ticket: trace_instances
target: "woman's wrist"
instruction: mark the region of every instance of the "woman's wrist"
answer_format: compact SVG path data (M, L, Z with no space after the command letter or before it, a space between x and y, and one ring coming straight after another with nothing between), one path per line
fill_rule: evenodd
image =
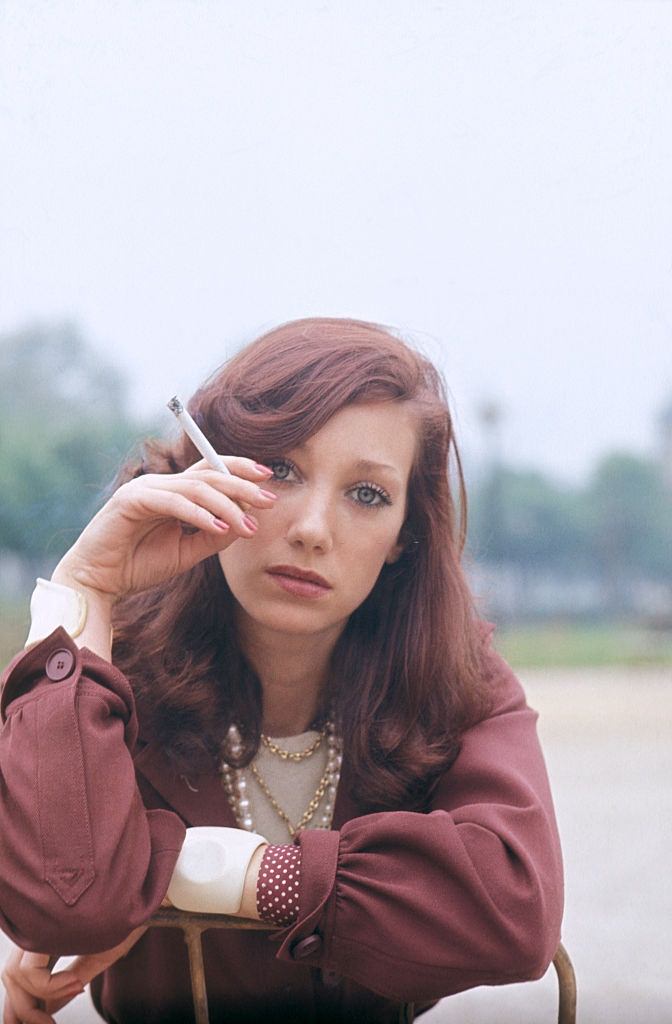
M86 582L89 574L79 563L70 557L68 553L62 558L53 571L51 577L52 581L68 586L84 594L89 602L102 608L109 608L111 615L111 609L118 599L117 595L105 592L92 586Z
M83 627L72 637L79 648L86 647L106 660L111 662L112 640L112 630L111 621L114 598L81 584L66 563L63 561L56 566L50 581L72 589L82 596L85 604L85 619Z

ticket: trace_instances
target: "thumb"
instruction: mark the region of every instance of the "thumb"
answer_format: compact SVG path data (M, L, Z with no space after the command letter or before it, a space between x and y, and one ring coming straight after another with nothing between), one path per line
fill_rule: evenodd
M148 928L144 925L137 928L121 943L109 950L100 953L83 955L78 956L70 966L69 970L81 981L82 985L86 984L118 960L125 956Z

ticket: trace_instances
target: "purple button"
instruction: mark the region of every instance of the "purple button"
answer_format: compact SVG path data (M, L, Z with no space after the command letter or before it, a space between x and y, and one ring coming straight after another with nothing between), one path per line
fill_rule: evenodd
M59 681L66 678L72 674L75 663L75 658L71 651L67 649L58 649L49 656L46 663L46 674L49 679L53 681Z
M301 940L292 948L291 953L293 959L298 960L304 959L318 953L322 947L322 940L319 935L314 934Z

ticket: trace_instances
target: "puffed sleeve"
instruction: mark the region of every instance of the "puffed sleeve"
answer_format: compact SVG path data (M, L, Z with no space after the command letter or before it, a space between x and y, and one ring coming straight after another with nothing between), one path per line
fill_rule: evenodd
M536 713L527 706L522 689L513 672L488 643L484 666L495 698L492 714L464 734L460 753L437 787L429 814L392 810L349 820L339 831L304 830L299 837L302 854L298 921L280 935L279 959L296 960L348 978L388 998L403 1001L433 1000L481 984L501 984L538 978L545 972L559 943L563 901L562 857L545 766L536 733Z
M164 810L146 811L138 792L131 753L138 734L131 686L121 672L87 648L79 649L61 626L41 642L15 657L3 674L0 740L0 926L21 948L61 955L96 952L114 947L158 908L167 888L186 831L178 815Z

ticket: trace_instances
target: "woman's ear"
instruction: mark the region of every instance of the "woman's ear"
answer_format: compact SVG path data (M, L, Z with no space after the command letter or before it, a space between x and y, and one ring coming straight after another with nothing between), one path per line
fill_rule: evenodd
M418 547L418 542L414 537L412 531L405 521L399 533L396 544L390 550L385 559L385 564L395 564L404 553L411 553Z
M405 521L398 535L396 543L392 546L385 559L386 564L394 564L409 547L412 543L412 535Z
M393 564L398 561L404 551L405 545L400 541L391 548L385 559L385 564Z

